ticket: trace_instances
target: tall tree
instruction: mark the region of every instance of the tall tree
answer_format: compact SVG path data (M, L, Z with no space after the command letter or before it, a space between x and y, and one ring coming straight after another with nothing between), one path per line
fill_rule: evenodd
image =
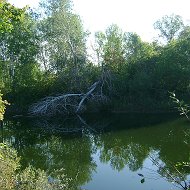
M39 27L41 34L41 41L42 39L41 48L41 59L43 62L45 68L58 73L61 72L67 68L70 67L77 69L81 64L85 62L86 51L85 42L86 33L83 30L82 23L78 15L72 12L72 2L69 0L45 0L41 5L43 11L44 11L45 15L42 20Z
M14 31L15 26L18 26L21 21L21 17L22 18L25 11L25 9L19 9L10 4L5 1L1 1L0 4L0 30L0 77L1 78L0 87L1 89L6 85L7 90L10 86L7 82L9 81L10 83L10 75L13 75L13 69L14 67L12 63L11 57L14 57L9 54L13 54L12 55L16 52L11 50L10 51L11 46L8 42L10 39L11 38L13 42L14 38L12 37L10 37Z
M168 42L169 42L177 37L183 28L184 26L184 24L181 16L172 14L173 15L167 16L169 15L164 16L160 19L154 23L154 28L158 30L159 30L160 34L160 38L161 37Z
M104 92L105 94L109 94L110 96L115 93L114 92L113 79L116 78L115 76L120 74L122 67L123 66L125 62L124 53L123 39L124 35L123 32L117 25L113 24L107 28L105 32L97 32L95 35L96 44L95 45L95 49L98 63L101 69L101 73L102 79L104 86Z
M32 86L31 80L33 76L35 68L37 67L36 56L38 52L38 42L36 33L36 29L35 22L30 13L27 7L22 9L17 8L10 4L6 2L2 2L0 5L0 19L3 20L3 23L0 27L0 79L1 77L0 87L4 93L10 92L23 91L19 88L23 87Z
M146 59L152 57L155 53L153 45L148 43L149 42L143 42L139 35L136 34L136 33L127 32L124 36L124 41L125 57L128 62L141 61L139 60Z
M118 70L121 65L121 64L125 62L124 56L124 52L123 39L124 35L121 29L116 25L111 25L106 29L105 33L101 32L97 32L95 37L96 39L96 52L99 60L103 67L104 66L105 66L113 70Z

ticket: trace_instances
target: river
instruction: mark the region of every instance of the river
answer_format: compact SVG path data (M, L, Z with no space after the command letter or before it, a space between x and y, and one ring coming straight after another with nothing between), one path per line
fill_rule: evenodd
M179 183L183 184L183 180L188 180L190 171L186 169L180 170L180 175L174 166L179 162L185 162L189 161L189 152L190 138L189 134L190 124L185 119L176 117L176 115L158 114L105 114L101 115L88 115L80 117L73 117L67 118L61 117L48 119L42 118L38 119L32 118L6 118L3 126L0 131L0 137L1 141L10 143L18 152L21 157L21 164L23 168L29 165L43 169L48 172L58 169L63 168L66 176L72 179L71 182L76 188L88 190L166 190L172 189L176 190L180 189L180 185L174 182L174 179L178 179Z

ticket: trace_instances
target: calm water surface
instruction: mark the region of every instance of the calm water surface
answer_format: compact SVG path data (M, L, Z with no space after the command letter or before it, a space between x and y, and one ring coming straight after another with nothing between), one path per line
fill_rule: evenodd
M88 190L168 190L172 189L176 190L181 189L172 183L171 176L176 179L180 177L178 173L174 168L176 163L189 160L189 147L188 143L190 138L187 134L190 128L190 124L184 119L179 119L172 115L134 114L121 114L123 115L89 116L66 118L55 118L50 120L30 118L32 119L7 119L0 131L0 135L1 141L9 142L17 149L18 153L22 158L21 162L23 167L30 164L37 168L41 168L49 172L57 169L64 168L64 173L70 178L72 178L72 183L76 188ZM190 171L181 170L182 176L179 180L188 179Z

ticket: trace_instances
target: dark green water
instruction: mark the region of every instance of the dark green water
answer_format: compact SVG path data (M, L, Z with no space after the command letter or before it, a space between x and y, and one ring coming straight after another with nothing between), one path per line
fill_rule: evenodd
M22 158L21 162L23 167L31 164L37 168L41 168L49 172L55 169L63 168L67 177L72 178L72 184L82 189L93 190L160 190L179 189L171 180L171 175L175 178L180 176L174 168L175 163L189 160L189 146L186 142L190 141L190 137L186 134L190 128L190 124L184 119L180 119L172 115L134 114L121 115L92 116L84 116L81 118L76 117L66 119L62 118L55 118L50 120L40 119L7 119L0 131L0 139L10 143L17 149L18 153ZM188 179L190 171L181 171L183 179ZM145 182L141 183L142 177L137 174L141 174L145 177Z

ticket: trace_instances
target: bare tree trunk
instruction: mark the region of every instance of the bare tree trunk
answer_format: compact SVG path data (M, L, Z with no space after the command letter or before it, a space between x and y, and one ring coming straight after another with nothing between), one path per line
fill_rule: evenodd
M84 102L92 93L96 88L97 86L100 82L101 81L98 81L96 82L91 86L89 91L84 95L80 102L76 111L77 114L80 110L81 108L81 107Z

